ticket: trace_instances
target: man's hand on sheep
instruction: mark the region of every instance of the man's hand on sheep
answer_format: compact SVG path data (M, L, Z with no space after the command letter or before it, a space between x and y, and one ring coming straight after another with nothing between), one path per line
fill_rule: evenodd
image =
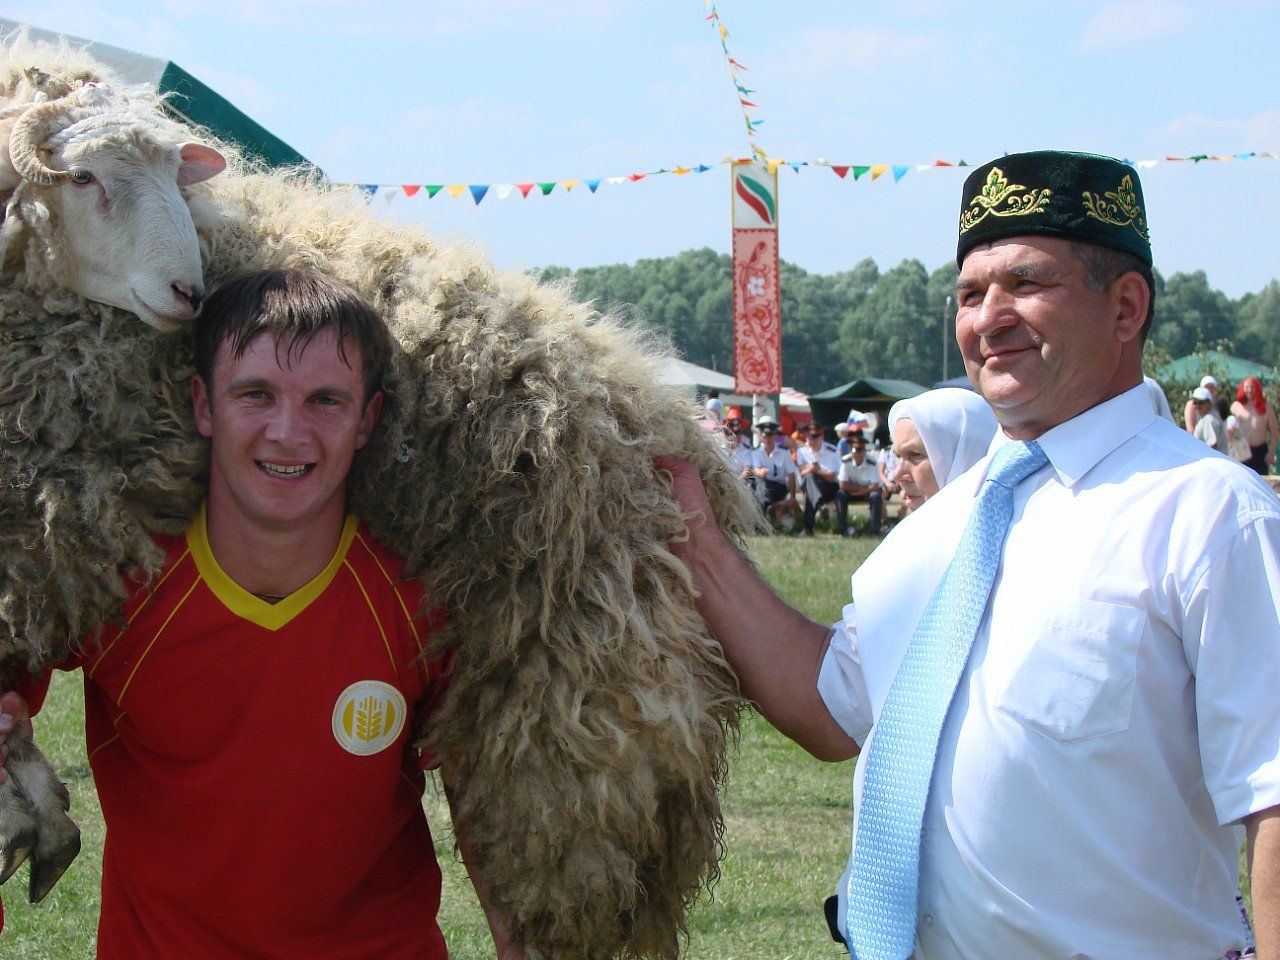
M7 737L15 729L24 729L30 734L29 710L25 700L17 694L12 692L0 694L0 783L6 782L7 774L4 768L4 763L8 755Z

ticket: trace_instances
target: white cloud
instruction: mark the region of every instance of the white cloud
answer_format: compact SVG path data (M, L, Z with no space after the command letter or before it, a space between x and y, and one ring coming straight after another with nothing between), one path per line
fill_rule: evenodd
M1108 4L1096 13L1086 27L1081 39L1081 45L1085 50L1102 51L1131 49L1135 44L1146 44L1182 33L1194 25L1197 16L1189 4L1180 0L1123 0Z
M1242 152L1250 150L1273 151L1280 147L1280 108L1272 108L1244 118L1229 118L1213 117L1202 114L1190 114L1178 117L1155 131L1153 135L1183 151L1219 151Z
M800 32L789 46L784 55L761 72L775 73L779 76L806 79L820 78L833 79L843 75L876 73L924 64L937 59L943 52L943 39L935 34L869 26L843 29L813 28Z

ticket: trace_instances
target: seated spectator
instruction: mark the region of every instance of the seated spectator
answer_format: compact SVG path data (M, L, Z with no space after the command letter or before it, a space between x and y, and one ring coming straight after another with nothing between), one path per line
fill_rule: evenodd
M899 461L893 477L900 484L908 510L915 510L942 487L958 477L986 455L997 427L992 410L979 395L969 390L954 388L940 388L897 403L890 410L889 421L894 451Z
M1187 431L1194 434L1196 425L1201 415L1194 396L1188 399L1184 409L1184 421ZM1209 393L1211 403L1216 403L1218 391L1218 383L1215 377L1207 375L1200 380L1199 389Z
M718 390L714 389L709 389L707 393L705 408L712 417L717 421L723 420L723 403L720 399Z
M752 433L749 422L741 413L740 408L732 407L723 423L725 432L730 438L730 455L738 470L739 477L754 490L756 485L754 448L752 442Z
M1229 455L1229 439L1225 425L1216 408L1214 395L1207 387L1200 387L1192 391L1191 400L1197 416L1193 429L1194 436L1224 455Z
M796 460L805 495L803 522L805 536L813 536L816 512L822 504L835 501L838 490L837 476L842 462L833 445L825 442L823 429L817 423L810 423L806 431L805 445L798 450ZM845 534L845 518L838 516L840 535Z
M877 451L875 459L880 485L884 493L885 502L890 501L894 494L901 493L901 487L894 478L898 463L898 459L891 445ZM902 519L908 511L905 502L900 498L897 519Z
M883 507L883 495L876 463L867 457L867 441L860 431L851 436L851 453L843 457L838 474L837 510L840 535L852 534L847 521L848 507L851 502L867 502L869 506L869 533L877 536L881 531Z
M760 445L754 449L754 464L753 471L759 484L757 491L763 512L771 514L776 522L780 522L780 515L783 509L798 509L796 498L796 486L797 468L788 450L779 443L780 427L774 419L766 415L760 418L756 426L760 436Z
M1277 420L1274 410L1267 402L1261 382L1257 377L1250 376L1243 379L1238 386L1236 399L1231 406L1231 413L1235 418L1237 429L1249 449L1249 456L1242 461L1257 473L1265 475L1276 458L1277 434Z
M849 432L849 427L847 422L836 423L834 429L837 437L836 448L836 452L842 459L849 454L851 447Z

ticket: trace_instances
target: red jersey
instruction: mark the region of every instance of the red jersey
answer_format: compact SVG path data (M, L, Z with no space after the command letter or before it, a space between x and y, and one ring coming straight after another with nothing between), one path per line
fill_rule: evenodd
M125 628L106 631L101 651L84 659L87 742L106 825L98 951L99 960L297 960L434 960L448 956L437 922L441 880L420 798L424 785L418 753L410 747L414 722L441 679L421 656L431 618L418 618L420 592L399 579L402 566L349 517L333 560L314 580L282 601L271 605L240 588L219 567L209 549L202 512L184 538L162 541L169 553L164 572L125 605Z

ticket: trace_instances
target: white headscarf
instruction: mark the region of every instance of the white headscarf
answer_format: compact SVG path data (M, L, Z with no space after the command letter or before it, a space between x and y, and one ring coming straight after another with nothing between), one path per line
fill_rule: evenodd
M889 412L889 424L891 432L898 419L910 419L919 433L939 487L949 484L986 455L997 426L993 413L985 401L975 392L959 388L940 388L897 402Z

